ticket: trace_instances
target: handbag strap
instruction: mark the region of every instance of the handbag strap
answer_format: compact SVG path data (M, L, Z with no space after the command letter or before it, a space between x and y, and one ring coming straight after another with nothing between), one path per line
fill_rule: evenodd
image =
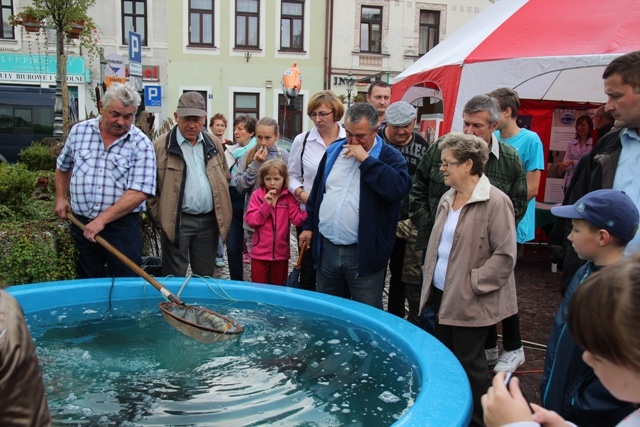
M305 137L302 144L302 148L300 157L300 161L301 177L303 183L304 181L304 176L303 161L303 157L306 146L307 140L310 133L310 131L306 132Z

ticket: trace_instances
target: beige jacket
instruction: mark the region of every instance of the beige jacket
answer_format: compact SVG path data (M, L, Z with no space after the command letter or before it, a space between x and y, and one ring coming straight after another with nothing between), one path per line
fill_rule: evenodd
M181 211L186 175L185 163L176 136L176 126L167 133L162 135L154 141L157 164L157 183L156 197L148 199L148 210L154 222L159 225L166 237L173 243L177 242L180 229ZM215 213L221 238L225 240L231 223L232 211L228 184L230 176L221 142L211 133L201 132L204 138L206 165L206 173L209 180L213 196Z
M515 218L512 204L508 196L490 184L488 179L484 174L477 184L470 199L462 209L455 232L446 275L444 291L438 317L441 324L453 326L472 327L492 326L505 318L517 313L517 305L514 269L517 255ZM438 255L437 254L440 239L446 218L455 197L455 189L450 189L443 196L439 204L423 268L423 282L420 306L422 312L428 299Z

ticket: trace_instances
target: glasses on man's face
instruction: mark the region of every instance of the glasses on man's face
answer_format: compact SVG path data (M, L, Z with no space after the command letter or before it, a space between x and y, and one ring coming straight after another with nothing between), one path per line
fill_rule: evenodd
M439 168L446 169L447 169L451 166L456 166L461 164L464 163L459 161L451 162L442 161L438 163Z
M313 112L308 114L309 117L314 120L317 118L315 117L325 118L334 112L332 111L328 111L330 112Z

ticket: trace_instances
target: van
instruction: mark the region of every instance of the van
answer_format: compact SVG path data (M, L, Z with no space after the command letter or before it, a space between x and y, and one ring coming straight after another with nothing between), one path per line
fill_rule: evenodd
M30 146L34 141L38 141L44 138L53 136L55 93L55 89L23 86L0 86L0 162L16 162L20 151Z

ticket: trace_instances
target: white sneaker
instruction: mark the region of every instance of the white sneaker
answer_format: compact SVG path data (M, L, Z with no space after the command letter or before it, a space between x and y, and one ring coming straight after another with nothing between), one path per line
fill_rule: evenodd
M495 365L498 361L499 357L499 351L497 346L489 349L485 349L485 353L487 361L489 366Z
M514 371L525 362L525 357L523 347L521 347L513 351L505 351L498 357L498 362L494 368L493 367L494 372L505 371Z

